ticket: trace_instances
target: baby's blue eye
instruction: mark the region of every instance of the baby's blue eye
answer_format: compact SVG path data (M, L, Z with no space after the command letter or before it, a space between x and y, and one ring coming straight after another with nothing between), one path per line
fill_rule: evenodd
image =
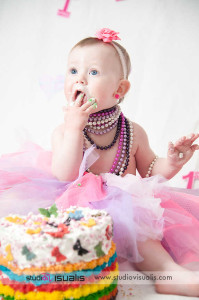
M99 74L98 73L98 71L96 70L92 70L90 73L90 74L95 75Z
M77 70L73 68L73 69L70 70L71 74L76 74L77 72Z

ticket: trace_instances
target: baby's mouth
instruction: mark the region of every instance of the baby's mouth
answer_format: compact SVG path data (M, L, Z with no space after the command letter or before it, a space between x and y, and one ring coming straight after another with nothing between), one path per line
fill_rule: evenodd
M81 93L82 92L77 90L75 94L75 101L77 98Z
M75 101L77 101L77 97L79 102L80 100L82 106L86 101L86 94L79 90L77 90L75 94ZM81 97L80 95L81 93Z

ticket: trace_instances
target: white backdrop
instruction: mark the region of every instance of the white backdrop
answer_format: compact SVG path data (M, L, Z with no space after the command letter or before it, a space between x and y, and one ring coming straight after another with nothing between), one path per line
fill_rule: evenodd
M71 0L69 8L71 14L68 19L57 15L57 11L64 6L66 0L0 0L0 139L1 143L0 154L18 150L20 144L27 140L33 141L50 150L50 138L53 128L62 122L63 118L62 107L65 103L63 91L63 79L65 71L67 53L76 42L85 37L94 35L96 30L103 27L108 27L116 31L120 32L121 42L130 54L132 62L132 71L130 77L132 87L121 107L128 117L141 125L147 131L151 147L160 156L165 156L167 152L167 145L169 140L174 141L183 135L199 131L199 40L199 0L125 0L121 1L109 0ZM186 182L180 178L191 171L199 170L199 156L197 152L194 157L172 181L175 185L186 187Z

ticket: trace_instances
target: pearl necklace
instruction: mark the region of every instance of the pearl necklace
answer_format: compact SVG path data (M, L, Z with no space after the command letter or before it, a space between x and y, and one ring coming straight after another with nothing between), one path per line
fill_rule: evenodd
M121 126L121 116L119 116L117 129L116 132L115 136L113 140L109 145L105 146L100 146L95 143L88 135L85 129L82 131L84 131L84 135L89 142L93 145L95 145L96 148L102 150L106 150L111 148L116 142L119 135L120 130Z
M95 113L90 115L86 126L84 130L90 132L90 133L99 134L101 135L108 132L117 126L118 119L120 115L121 111L121 108L117 105L112 108L105 110L99 111L101 112Z
M120 176L124 173L127 168L129 164L130 156L131 149L133 144L133 127L129 119L125 118L123 114L121 112L122 116L122 126L120 134L120 138L117 152L112 166L109 173L113 173Z
M113 164L109 172L117 175L121 175L124 173L128 166L130 158L130 152L132 147L133 141L133 126L129 119L125 118L119 106L117 105L109 109L98 112L89 116L89 120L87 125L83 130L85 142L84 143L84 152L86 148L86 140L92 144L98 149L103 150L107 150L111 148L115 143L119 136L119 141L118 148ZM117 127L115 136L113 140L110 144L106 146L102 146L96 145L96 143L88 136L87 131L96 134L96 130L99 130L101 124L104 124L104 119L109 119L110 124L106 122L109 131L113 129L116 125ZM108 132L107 130L102 130L100 134L104 134ZM97 124L99 128L95 128L93 132L93 126L96 127ZM113 121L114 119L114 123L110 123ZM117 124L114 126L113 128L113 124ZM96 118L96 120L92 119ZM90 171L89 169L86 171Z

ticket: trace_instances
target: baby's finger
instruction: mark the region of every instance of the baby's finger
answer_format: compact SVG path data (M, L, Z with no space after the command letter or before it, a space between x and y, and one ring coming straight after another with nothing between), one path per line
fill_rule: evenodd
M97 108L98 106L96 101L90 105L86 110L86 112L90 113L89 114L93 113L93 110Z
M169 156L174 154L175 150L174 145L171 141L168 143L168 154Z
M70 102L73 102L74 103L76 99L76 93L78 92L74 91L71 93L70 94Z
M75 102L71 102L70 101L69 106L71 106L71 107L75 105Z
M191 149L192 151L199 150L199 145L195 144L191 146Z
M199 136L199 133L195 134L194 133L191 139L192 144Z
M190 147L192 143L196 140L197 136L196 138L194 133L192 133L188 135L183 139L185 140L182 140L179 144L178 142L177 146L175 145L176 147L178 146L182 146L180 145L184 146L188 146Z
M182 145L186 139L186 137L184 136L182 137L176 141L175 146L173 147L177 147Z
M81 109L85 111L87 111L88 108L92 107L93 104L96 103L96 99L95 98L91 98L89 99L82 105Z

